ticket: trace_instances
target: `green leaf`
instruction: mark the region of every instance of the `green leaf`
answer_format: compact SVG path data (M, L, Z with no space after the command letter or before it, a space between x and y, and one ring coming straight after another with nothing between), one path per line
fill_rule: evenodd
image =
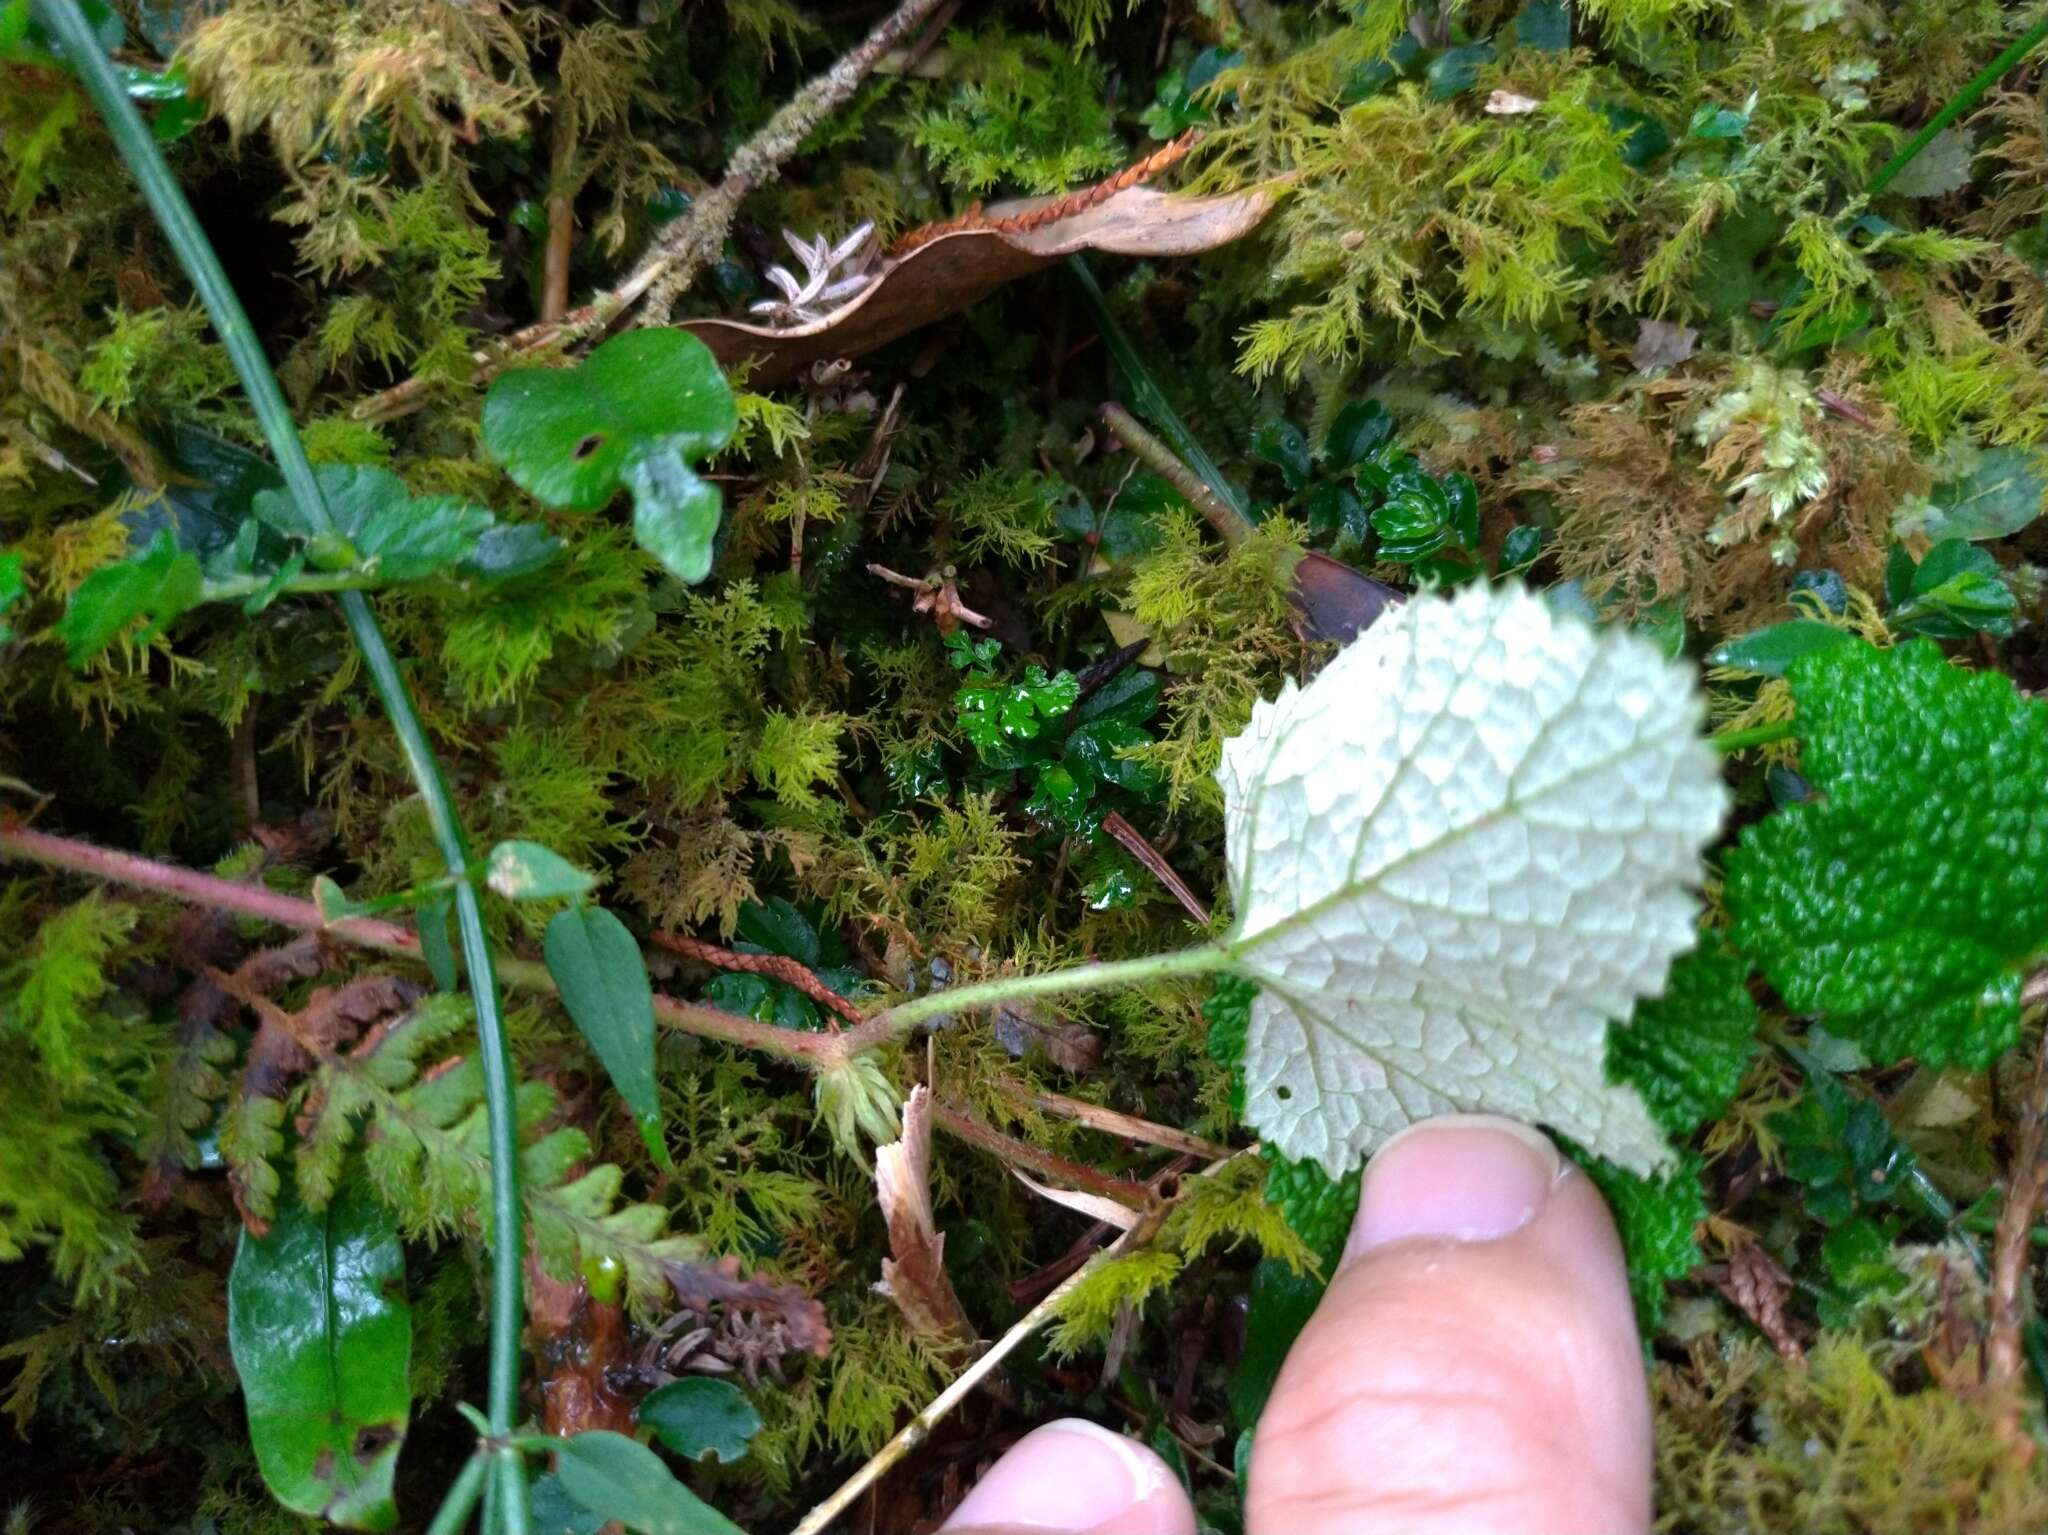
M1678 1139L1720 1115L1736 1092L1756 1050L1757 1009L1746 987L1749 962L1719 947L1718 935L1707 933L1698 948L1674 962L1662 996L1640 1001L1628 1026L1609 1029L1606 1069L1610 1080L1633 1084L1659 1125Z
M142 555L94 570L78 587L57 626L73 667L83 666L140 618L149 621L132 643L145 644L170 622L203 600L203 576L197 557L179 550L169 530L160 529Z
M1279 468L1288 491L1299 490L1308 480L1312 466L1308 440L1300 428L1290 421L1276 419L1264 423L1254 436L1252 451L1255 456Z
M534 1535L598 1535L607 1522L603 1515L588 1511L564 1490L559 1477L551 1472L535 1479L528 1492Z
M544 959L568 1012L624 1099L658 1164L666 1171L672 1166L663 1135L658 1089L655 1080L655 1025L651 984L639 946L621 920L602 908L576 905L561 911L550 921L544 937Z
M641 328L610 339L571 370L524 369L504 374L491 385L482 416L483 442L516 482L549 506L586 510L601 509L624 485L635 498L635 531L640 543L680 580L693 583L707 575L722 501L716 488L698 478L690 465L729 442L738 422L733 394L708 347L683 331Z
M2021 979L2048 936L2048 704L2022 698L2002 673L1966 673L1948 665L1933 644L1918 640L1887 652L1862 644L1807 657L1790 667L1802 774L1817 793L1747 828L1727 860L1725 892L1734 944L1753 957L1793 1012L1823 1015L1831 1031L1858 1039L1880 1065L1913 1055L1924 1064L1986 1066L2017 1037Z
M1705 1260L1694 1234L1709 1215L1700 1176L1703 1163L1698 1156L1689 1154L1664 1173L1646 1178L1575 1148L1567 1147L1609 1203L1622 1243L1630 1288L1642 1334L1647 1342L1661 1321L1669 1283L1683 1279Z
M577 1433L559 1446L556 1474L561 1490L586 1510L622 1524L641 1535L744 1535L738 1527L683 1486L653 1450L623 1435L602 1429Z
M1424 73L1432 100L1446 100L1472 88L1476 83L1481 69L1494 60L1494 49L1490 40L1449 47L1434 58Z
M409 1419L410 1309L404 1299L404 1255L388 1214L367 1190L350 1184L322 1212L309 1211L290 1194L280 1198L275 1220L264 1237L243 1232L228 1283L228 1331L232 1357L243 1388L252 1442L265 1483L284 1507L352 1529L385 1530L396 1525L392 1480Z
M1792 663L1806 656L1857 643L1854 635L1840 628L1813 619L1795 619L1766 627L1715 648L1707 657L1709 665L1771 677L1782 677Z
M1894 548L1885 573L1892 628L1903 632L1941 639L1958 639L1979 631L2001 636L2010 635L2019 602L2003 578L1999 562L1987 551L1961 538L1949 538L1935 545L1916 567L1902 546Z
M456 957L449 934L449 924L452 914L452 900L445 895L421 903L417 913L417 930L422 956L439 990L453 992L458 989L459 975Z
M323 465L315 469L315 478L335 528L331 533L317 527L310 512L284 489L263 489L253 496L254 513L264 524L305 543L310 560L318 569L359 570L366 576L396 582L417 581L478 555L483 536L495 526L491 511L448 495L412 497L400 477L379 467L360 465Z
M742 1459L762 1424L761 1416L739 1387L730 1381L684 1376L658 1388L643 1400L638 1411L638 1422L649 1428L666 1447L692 1460L711 1458L729 1465Z
M1267 1257L1253 1271L1247 1312L1245 1345L1227 1391L1239 1428L1250 1428L1258 1421L1288 1354L1319 1303L1326 1283L1312 1274L1295 1272L1286 1263Z
M1936 485L1928 497L1935 508L1926 520L1925 531L1933 539L1958 538L1974 541L2004 538L2027 527L2041 515L2048 485L2041 472L2041 457L2036 451L2010 446L1983 450L1971 472Z
M596 885L596 877L583 871L543 845L529 841L507 840L493 846L486 865L486 883L494 892L512 901L580 897Z
M4 614L25 593L25 584L22 577L23 557L19 552L8 551L0 554L0 615ZM13 637L13 628L0 616L0 643L5 643Z
M1350 401L1338 410L1326 434L1325 453L1331 468L1339 471L1351 468L1364 460L1391 439L1394 424L1385 407L1377 400Z
M1315 1158L1334 1179L1412 1120L1443 1111L1494 1112L1553 1125L1624 1165L1649 1171L1671 1159L1665 1137L1633 1090L1605 1080L1607 1022L1663 989L1672 959L1694 946L1701 849L1718 833L1726 801L1718 759L1700 735L1706 712L1691 674L1627 631L1591 629L1517 587L1468 587L1451 599L1420 597L1384 616L1310 683L1255 706L1247 731L1225 744L1221 769L1234 926L1225 941L1234 969L1259 983L1245 1055L1248 1121L1286 1156Z
M1317 1255L1325 1279L1333 1273L1356 1215L1361 1189L1360 1179L1354 1174L1333 1180L1315 1160L1291 1160L1268 1146L1261 1151L1270 1165L1264 1192L1265 1202L1279 1209L1291 1227Z

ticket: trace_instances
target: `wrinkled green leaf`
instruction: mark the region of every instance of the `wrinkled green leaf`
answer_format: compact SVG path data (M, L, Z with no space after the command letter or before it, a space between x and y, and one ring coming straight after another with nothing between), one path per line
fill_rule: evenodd
M555 852L538 843L514 839L499 842L491 850L486 863L486 884L497 894L511 900L534 900L579 897L596 885L596 877L581 870Z
M640 1535L744 1535L737 1526L682 1485L654 1451L624 1435L604 1430L589 1430L572 1436L559 1447L556 1475L561 1490L588 1511L619 1522Z
M243 1389L253 1447L266 1484L284 1507L349 1528L380 1530L394 1528L393 1476L409 1421L410 1308L404 1299L404 1255L388 1215L367 1189L346 1185L324 1211L309 1211L291 1195L281 1196L268 1235L242 1234L228 1284L228 1341Z
M1746 985L1749 962L1718 947L1718 939L1709 933L1699 947L1675 961L1661 996L1638 1002L1628 1026L1609 1029L1606 1066L1610 1079L1633 1085L1660 1126L1677 1139L1720 1115L1734 1096L1756 1050L1757 1011Z
M79 585L56 629L65 642L71 665L79 667L97 655L139 619L148 622L133 638L133 644L145 644L171 622L203 599L203 578L198 558L178 549L169 530L159 530L143 554L97 569Z
M698 477L691 464L728 443L738 422L731 390L707 347L687 332L644 328L613 337L571 370L522 369L504 374L491 385L481 420L485 446L519 485L548 505L583 510L601 509L623 485L633 493L636 537L676 578L693 584L707 576L721 507L718 489Z
M669 1449L692 1460L712 1459L729 1464L740 1461L763 1424L759 1413L739 1387L730 1381L684 1376L656 1389L641 1402L637 1417Z
M1735 946L1754 958L1793 1012L1822 1015L1835 1033L1854 1036L1880 1065L1913 1055L1924 1064L1986 1066L2017 1037L2021 979L2048 936L2048 704L2022 698L2003 674L1958 671L1928 641L1914 641L1886 652L1861 644L1806 657L1790 667L1802 775L1817 793L1748 827L1727 858L1725 891Z
M578 905L563 910L550 920L544 939L544 960L570 1015L629 1108L657 1162L666 1169L671 1165L664 1139L654 1068L655 1036L652 990L639 946L621 920L603 908Z
M316 480L335 529L324 532L286 489L265 489L253 497L254 513L266 524L305 543L312 562L322 569L361 569L365 574L396 582L418 580L476 555L482 535L494 525L489 510L446 495L413 498L395 473L371 465L324 465L315 469Z
M1334 1178L1410 1121L1444 1110L1489 1111L1552 1124L1623 1165L1650 1171L1671 1153L1639 1096L1604 1079L1607 1023L1663 988L1672 958L1693 946L1701 849L1717 834L1726 800L1716 756L1700 735L1705 709L1689 674L1628 632L1592 630L1517 588L1468 587L1451 600L1419 598L1380 620L1303 690L1289 684L1225 747L1221 770L1235 927L1225 941L1236 969L1259 984L1245 1056L1248 1121L1284 1155L1316 1158Z

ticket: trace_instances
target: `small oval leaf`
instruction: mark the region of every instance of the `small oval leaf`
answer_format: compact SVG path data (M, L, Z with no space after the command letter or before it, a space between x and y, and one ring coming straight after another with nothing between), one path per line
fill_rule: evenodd
M751 1440L762 1426L761 1416L739 1387L730 1381L686 1375L659 1388L643 1399L637 1418L668 1448L695 1461L710 1457L729 1464L744 1458Z
M544 959L570 1015L633 1114L656 1161L666 1171L672 1166L661 1132L661 1117L654 1071L655 1026L651 984L637 942L619 919L601 907L572 906L554 916L544 938Z
M654 1451L626 1436L606 1430L589 1430L575 1435L560 1445L556 1475L561 1490L588 1511L619 1522L640 1535L744 1535L740 1528L681 1484Z
M596 879L543 845L529 841L508 840L494 845L486 865L486 884L496 893L510 900L533 900L583 896L597 883Z

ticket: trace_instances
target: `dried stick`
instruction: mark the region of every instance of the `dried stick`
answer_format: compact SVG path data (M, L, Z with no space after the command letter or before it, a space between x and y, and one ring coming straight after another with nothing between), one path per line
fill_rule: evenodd
M1103 1106L1048 1091L1030 1089L1020 1084L1003 1082L1002 1090L1016 1101L1112 1135L1201 1158L1214 1159L1231 1155L1232 1148L1172 1127L1141 1119Z
M1021 1166L1089 1192L1099 1194L1135 1209L1144 1209L1155 1200L1152 1191L1144 1184L1106 1174L1095 1168L1066 1159L998 1131L962 1107L934 1097L932 1104L932 1122L955 1138L986 1151L1013 1167Z
M2048 1039L2039 1048L2033 1084L2022 1111L2021 1125L1993 1242L1989 1302L1990 1316L1985 1345L1985 1383L1994 1400L1994 1422L2001 1437L2021 1460L2031 1460L2036 1445L2021 1429L2018 1383L2024 1359L2022 1335L2031 1300L2031 1228L2048 1189Z
M1106 401L1099 409L1100 418L1124 447L1177 490L1212 526L1225 543L1238 544L1251 532L1248 520L1226 502L1158 438L1136 420L1121 404Z
M1111 812L1103 819L1103 828L1140 862L1182 905L1205 928L1212 918L1210 910L1185 883L1158 850L1118 812Z
M681 934L658 929L650 931L649 938L657 946L715 968L768 975L796 988L855 1026L866 1021L863 1012L848 999L836 993L803 964L787 956L745 954Z
M667 325L675 302L707 263L715 258L746 195L773 177L819 123L845 103L882 57L908 37L936 9L942 0L905 0L875 28L864 41L801 90L732 157L722 182L696 198L687 214L665 229L626 287L644 279L647 301L638 323L649 325Z

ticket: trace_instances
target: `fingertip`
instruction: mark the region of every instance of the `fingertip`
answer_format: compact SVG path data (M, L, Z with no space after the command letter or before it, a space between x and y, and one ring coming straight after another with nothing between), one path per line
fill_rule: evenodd
M1160 1457L1143 1444L1084 1419L1072 1418L1047 1423L1023 1437L986 1473L941 1527L949 1535L994 1535L999 1532L1058 1532L1062 1535L1195 1535L1195 1512L1177 1477Z

